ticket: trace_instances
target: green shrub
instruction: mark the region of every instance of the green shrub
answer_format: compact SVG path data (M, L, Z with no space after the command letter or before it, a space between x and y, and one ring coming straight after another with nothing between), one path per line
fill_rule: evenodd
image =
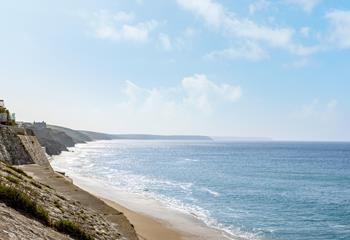
M31 199L28 195L19 190L15 188L0 184L0 201L4 202L9 206L19 211L21 211L25 213L47 225L50 225L50 221L49 217L48 212Z
M9 175L4 177L6 178L6 179L11 182L15 184L18 184L19 182L19 180Z
M94 238L83 230L77 225L69 220L62 219L60 220L59 220L54 223L54 227L59 231L68 235L75 239L80 240L94 240Z

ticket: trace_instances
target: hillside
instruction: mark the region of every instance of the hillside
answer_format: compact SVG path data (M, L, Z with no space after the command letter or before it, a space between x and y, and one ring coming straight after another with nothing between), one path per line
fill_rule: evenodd
M160 135L138 134L111 134L95 132L91 131L79 130L74 130L69 128L52 125L47 125L44 123L33 124L31 123L22 123L25 127L32 130L38 138L41 145L46 148L47 155L59 155L63 151L68 151L68 147L72 147L76 144L81 143L85 143L90 141L103 140L111 140L115 139L124 140L173 140L196 141L211 141L212 139L206 136L188 135Z
M66 239L89 240L112 240L116 239L131 240L137 240L138 238L133 227L122 213L108 206L104 202L74 185L69 178L53 171L40 143L32 130L19 127L0 125L0 240L25 239L44 239L57 240ZM40 133L42 137L53 138L60 136L65 138L68 136L56 130L43 128ZM58 141L63 139L54 139Z
M137 240L136 234L126 218L121 213L108 208L102 201L91 206L82 203L83 200L88 201L99 201L97 199L75 186L62 176L58 174L37 165L29 165L20 167L27 170L25 172L18 168L9 165L0 161L0 229L6 229L6 231L0 231L0 239L4 240L9 239L14 239L10 236L20 237L22 239L59 239L106 240L124 239ZM116 222L112 222L107 219L113 216L109 214L115 214ZM95 209L100 206L104 206L107 210ZM38 179L37 174L45 177L45 179ZM54 189L60 185L61 192ZM29 175L31 171L37 173Z

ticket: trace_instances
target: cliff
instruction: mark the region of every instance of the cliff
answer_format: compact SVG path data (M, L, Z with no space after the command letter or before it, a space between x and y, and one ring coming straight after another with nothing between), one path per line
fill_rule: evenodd
M45 153L40 144L38 140L32 131L24 128L11 127L0 125L0 159L12 165L35 164L47 167L51 167L46 157Z
M117 239L130 240L137 240L138 238L132 225L122 213L108 206L102 201L74 185L70 179L53 171L43 149L33 131L29 129L0 125L0 240L25 239L43 239L58 240L65 239L88 240L113 240ZM16 167L12 165L21 165Z
M75 144L98 140L111 140L115 139L124 140L162 140L166 141L171 140L196 141L213 141L210 137L206 136L192 135L161 135L139 134L111 134L95 132L91 131L79 130L75 130L68 128L52 125L40 124L22 123L27 129L31 129L35 134L39 140L40 144L45 147L47 155L59 155L63 151L68 151L68 147L73 147Z

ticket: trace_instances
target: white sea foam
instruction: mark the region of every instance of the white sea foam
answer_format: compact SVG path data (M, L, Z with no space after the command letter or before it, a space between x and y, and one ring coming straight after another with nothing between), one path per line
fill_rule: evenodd
M223 237L218 239L239 239L254 240L259 238L254 234L245 232L234 226L227 226L219 223L216 219L212 217L209 211L194 204L189 204L173 197L168 196L149 190L153 188L172 191L176 190L181 191L186 195L190 195L195 186L192 182L176 182L163 179L153 178L133 173L130 171L114 169L109 167L102 166L98 167L100 172L96 172L92 168L96 166L89 160L89 154L102 154L105 150L102 142L95 142L87 145L80 144L76 147L69 150L72 152L65 152L60 155L55 157L52 162L54 169L66 172L67 175L73 178L74 182L90 191L94 191L98 194L124 204L131 209L151 215L156 213L157 204L163 206L156 217L161 218L165 215L177 215L179 212L185 216L190 216L200 221L210 228L218 230ZM200 191L206 192L215 197L219 197L221 193L205 187L200 187ZM172 214L164 214L163 208L176 212ZM148 207L153 204L154 208L144 208L146 203ZM195 159L184 159L187 161L198 161ZM111 192L111 187L116 190ZM218 240L214 236L212 239ZM165 219L171 222L173 220ZM198 233L203 230L198 230Z
M215 197L219 197L220 195L220 193L215 191L208 188L202 187L201 190L202 191L206 192L210 194Z

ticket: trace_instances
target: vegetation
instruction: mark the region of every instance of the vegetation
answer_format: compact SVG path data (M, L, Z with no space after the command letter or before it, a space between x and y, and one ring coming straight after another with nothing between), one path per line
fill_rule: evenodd
M47 211L31 199L28 195L21 191L13 187L5 186L7 185L0 184L0 201L4 202L9 206L19 211L21 211L36 219L40 221L46 225L50 225L50 219Z
M4 177L6 178L6 179L11 182L15 184L18 184L19 182L19 180L9 175Z
M77 225L69 220L62 219L58 221L57 220L54 224L54 227L59 231L69 235L70 236L75 239L80 240L94 240L94 238L83 230Z
M17 125L15 119L12 119L11 115L8 109L4 108L5 107L0 107L0 114L5 114L6 118L7 119L2 119L1 124L12 126L16 126Z

